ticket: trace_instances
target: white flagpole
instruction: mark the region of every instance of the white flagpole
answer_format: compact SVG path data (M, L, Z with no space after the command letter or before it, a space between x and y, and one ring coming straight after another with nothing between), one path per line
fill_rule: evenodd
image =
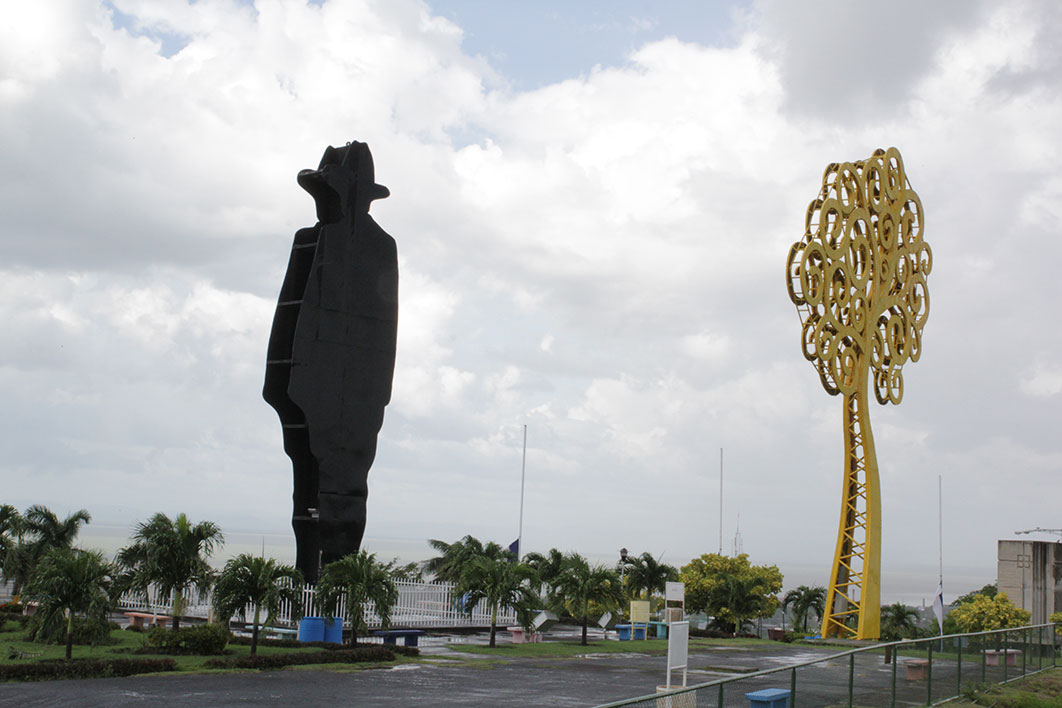
M720 451L720 481L719 504L719 555L722 556L723 542L723 449L721 446Z
M938 474L938 549L940 600L943 613L943 579L942 540L943 536L942 531L942 475ZM943 637L943 629L941 624L941 634Z
M518 562L523 550L522 543L522 530L523 518L526 459L527 425L523 425L523 450L521 470L521 485L520 506L519 523L517 545L517 560Z

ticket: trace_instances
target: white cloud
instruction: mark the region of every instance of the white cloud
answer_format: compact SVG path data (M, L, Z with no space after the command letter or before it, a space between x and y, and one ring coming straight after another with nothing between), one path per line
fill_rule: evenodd
M1062 336L1043 324L1056 320L1058 151L1059 53L1051 37L1061 14L1044 3L926 8L901 10L760 2L725 49L664 38L639 45L622 67L606 66L530 92L511 91L484 60L462 53L462 29L419 2L113 3L114 8L58 1L26 4L0 30L0 132L7 168L0 180L5 265L0 277L0 387L7 454L0 471L25 481L24 502L104 504L117 488L127 514L154 512L159 487L194 515L286 528L291 476L274 413L260 399L265 345L293 231L313 223L312 202L294 183L297 171L315 165L326 144L368 141L392 198L373 204L374 218L396 238L401 258L399 337L394 391L372 476L371 535L476 535L510 541L523 425L529 424L527 533L534 543L595 551L639 544L687 556L715 548L718 448L727 449L727 535L741 509L746 550L765 562L828 563L832 555L841 452L841 400L826 396L801 354L781 268L828 162L866 157L877 146L899 145L923 205L935 260L923 359L907 367L905 403L874 410L887 528L887 564L920 563L933 494L918 489L943 469L969 510L951 520L956 562L992 566L992 539L1021 519L1050 514L1046 501L1015 495L999 470L1047 481L1057 471L1056 396L1062 388ZM618 517L633 496L673 503L673 528L651 514ZM794 510L803 533L790 532Z

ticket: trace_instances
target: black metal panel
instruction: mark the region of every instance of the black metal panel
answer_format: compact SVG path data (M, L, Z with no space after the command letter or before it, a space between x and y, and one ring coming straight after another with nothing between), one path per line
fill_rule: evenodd
M392 387L397 329L398 272L395 241L368 216L370 202L388 195L386 188L375 183L372 157L366 144L355 142L341 148L328 147L317 170L303 170L297 182L314 197L319 223L296 233L268 347L264 398L277 412L283 425L285 450L294 463L293 526L296 538L297 564L309 581L314 582L322 565L359 549L366 523L367 475L375 457L377 437Z

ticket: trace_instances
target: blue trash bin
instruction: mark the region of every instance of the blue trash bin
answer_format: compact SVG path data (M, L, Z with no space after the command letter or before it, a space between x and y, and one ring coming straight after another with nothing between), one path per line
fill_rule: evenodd
M325 641L325 623L323 618L319 617L304 617L299 621L298 637L298 641L303 642L320 642Z
M335 616L330 624L326 619L323 626L323 641L338 644L342 644L342 619Z
M621 641L629 641L631 638L631 624L618 624L614 626L618 633L618 639Z
M644 623L638 623L634 625L634 640L642 640L646 639L646 632L647 628Z

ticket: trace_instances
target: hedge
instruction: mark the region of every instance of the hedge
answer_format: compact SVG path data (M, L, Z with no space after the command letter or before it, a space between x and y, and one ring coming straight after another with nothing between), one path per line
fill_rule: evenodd
M391 649L377 645L346 649L314 652L264 655L210 659L205 662L205 667L223 669L241 668L258 669L276 669L294 665L377 662L395 661L395 654Z
M161 626L152 627L147 634L146 642L149 647L162 653L206 655L215 655L223 653L226 645L231 640L231 634L226 627L216 624L203 624L189 627L181 627L177 631Z
M348 650L354 648L347 644L340 644L332 642L301 642L296 639L259 638L258 647L266 647L292 649L301 648L315 648L333 651ZM388 645L387 648L394 653L406 656L418 656L420 652L417 647L394 646ZM250 637L234 636L228 642L233 645L250 646L252 642ZM361 644L356 648L381 646L377 644Z
M0 665L0 680L18 680L25 681L57 679L119 677L141 674L178 670L175 660L170 658L136 659L115 658L105 659L46 660L36 662Z

